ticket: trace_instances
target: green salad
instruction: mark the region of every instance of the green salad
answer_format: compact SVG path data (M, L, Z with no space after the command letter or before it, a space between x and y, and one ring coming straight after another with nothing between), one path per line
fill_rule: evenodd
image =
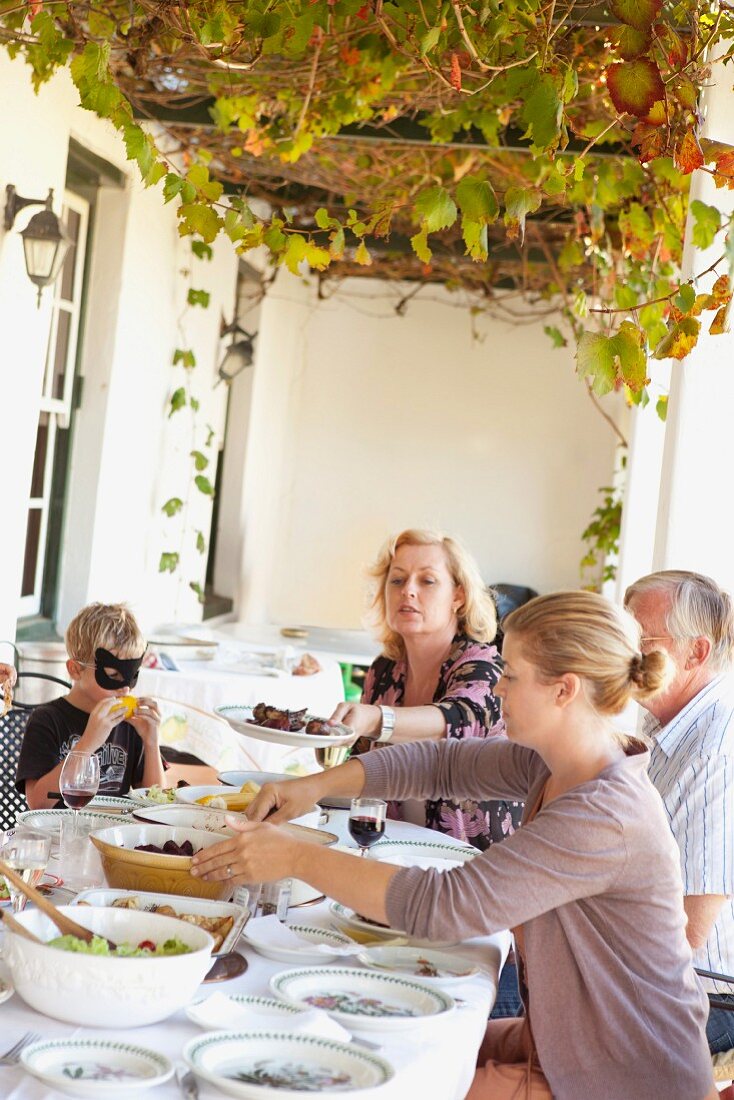
M175 801L176 788L162 788L158 785L152 785L147 792L147 799L155 803L162 804L168 804Z
M68 951L105 956L128 957L154 957L179 955L192 952L192 948L178 938L172 938L158 945L148 940L142 941L138 944L122 943L117 946L115 950L111 950L105 938L96 935L88 942L74 935L66 934L47 941L47 945Z

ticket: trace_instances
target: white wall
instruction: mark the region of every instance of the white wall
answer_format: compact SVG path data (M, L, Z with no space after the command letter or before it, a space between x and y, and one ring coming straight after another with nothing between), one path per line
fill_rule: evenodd
M92 250L89 304L81 368L86 380L84 401L76 422L62 560L59 624L62 628L79 606L92 599L128 599L147 625L164 619L200 617L200 609L187 581L203 579L204 560L193 547L193 530L208 532L212 502L194 489L185 519L166 520L159 509L168 496L186 497L191 478L190 450L203 444L207 424L221 432L226 398L223 388L212 389L220 350L218 332L221 312L231 317L234 301L237 258L229 242L218 242L211 264L192 258L188 242L178 237L174 205L164 207L160 188L146 190L139 182L137 168L126 161L122 140L110 125L76 106L77 95L66 73L59 74L35 96L24 63L11 60L0 54L0 189L12 181L23 195L44 195L51 185L62 195L70 137L128 174L125 190L102 189ZM49 295L39 311L35 307L35 291L26 277L18 233L0 231L0 469L3 479L3 531L0 579L0 638L12 635L15 625L39 395L49 320ZM202 404L196 435L186 410L167 420L168 395L183 382L183 371L170 365L176 347L194 347L198 362L191 383ZM186 557L181 572L171 577L157 573L162 549L180 549ZM183 310L191 270L191 285L211 292L210 308Z
M248 505L240 611L247 620L346 626L360 625L364 568L388 533L412 525L437 525L462 538L477 557L487 581L527 584L541 591L579 584L580 535L597 503L597 487L610 483L615 439L575 376L571 350L553 351L541 324L523 325L478 319L481 342L472 341L468 312L441 288L427 289L411 301L405 317L396 317L393 306L404 289L370 280L349 280L330 300L319 300L313 287L283 272L263 303L246 474ZM624 415L613 398L605 409Z

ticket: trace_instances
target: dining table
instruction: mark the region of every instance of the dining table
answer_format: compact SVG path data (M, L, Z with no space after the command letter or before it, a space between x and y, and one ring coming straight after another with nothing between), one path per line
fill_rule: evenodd
M359 1092L360 1100L406 1100L413 1097L429 1100L463 1100L471 1084L477 1053L496 994L499 973L510 946L510 933L503 931L466 941L451 950L479 968L479 975L444 990L457 1001L449 1015L436 1020L424 1019L408 1030L391 1029L390 1023L362 1032L352 1026L353 1037L377 1045L380 1056L389 1062L395 1074L385 1085ZM183 1068L182 1050L189 1041L204 1034L183 1009L159 1023L137 1028L125 1028L122 1018L118 1030L98 1029L69 1024L46 1016L28 1007L17 994L0 1005L0 1054L30 1031L43 1038L100 1038L137 1044L167 1056L178 1067ZM269 984L274 975L290 967L261 956L246 941L247 928L236 949L248 960L246 972L228 982L202 985L195 999L218 993L273 996ZM0 1066L0 1096L5 1100L62 1100L63 1094L29 1075L21 1065ZM329 900L323 897L305 907L289 908L287 921L327 928L336 927ZM398 840L436 840L438 834L408 822L389 822L388 837ZM348 834L348 812L341 810L328 810L321 825L339 837L339 843L355 847ZM174 1078L145 1092L153 1100L180 1100L183 1094ZM211 1084L198 1080L199 1100L214 1100L224 1094ZM277 1100L278 1092L263 1092L263 1100ZM337 965L361 966L352 956ZM50 864L48 869L63 876L64 867ZM54 897L57 904L68 903L68 895ZM449 838L441 836L441 841L465 847Z
M211 660L177 658L177 671L161 667L141 668L136 693L157 698L162 713L161 744L191 754L218 771L258 769L271 772L292 771L299 773L317 770L312 751L243 737L228 726L207 720L220 705L252 706L260 702L291 710L307 709L312 715L327 718L345 697L340 665L334 660L321 658L321 670L309 675L295 675L288 669L289 659L284 660L285 668L270 664L248 664L248 649L235 641L220 646Z

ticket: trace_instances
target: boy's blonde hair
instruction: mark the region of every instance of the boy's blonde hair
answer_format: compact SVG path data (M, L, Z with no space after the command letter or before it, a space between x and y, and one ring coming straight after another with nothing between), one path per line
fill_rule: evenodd
M124 604L111 604L93 603L82 609L70 622L65 634L65 643L69 658L87 664L94 663L96 648L105 648L123 659L141 657L146 647L146 642L131 610Z

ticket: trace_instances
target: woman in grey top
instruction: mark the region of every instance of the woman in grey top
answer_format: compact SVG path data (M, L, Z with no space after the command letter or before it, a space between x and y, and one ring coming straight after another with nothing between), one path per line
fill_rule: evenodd
M591 592L569 592L540 597L514 612L505 622L505 670L496 690L502 700L509 741L433 742L391 747L319 775L263 788L237 835L195 856L195 874L244 882L296 876L370 918L422 938L457 940L513 927L520 950L527 1019L489 1023L470 1100L494 1100L523 1094L560 1100L647 1100L653 1094L671 1100L708 1100L716 1097L705 1033L707 1000L695 977L687 942L678 854L659 799L647 776L648 755L642 744L616 732L613 718L631 698L645 699L664 687L668 661L662 653L640 654L638 627L627 614ZM527 805L522 829L448 874L364 860L355 876L353 856L294 841L263 820L288 821L326 794L519 799Z

